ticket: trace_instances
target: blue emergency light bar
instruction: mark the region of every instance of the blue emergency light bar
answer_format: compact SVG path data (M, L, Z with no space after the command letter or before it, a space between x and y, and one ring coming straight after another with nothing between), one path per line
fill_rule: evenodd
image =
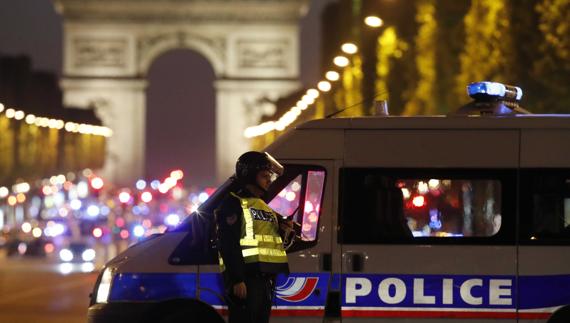
M483 81L485 82L478 82L472 83L467 86L467 92L469 96L475 99L494 99L515 101L519 101L522 97L523 93L520 87L513 86L495 82Z

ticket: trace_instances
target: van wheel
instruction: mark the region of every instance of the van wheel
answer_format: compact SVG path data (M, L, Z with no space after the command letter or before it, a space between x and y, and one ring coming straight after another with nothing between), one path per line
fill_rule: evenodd
M182 309L162 318L159 322L162 323L198 323L203 322L220 323L224 323L223 319L212 309L205 310L203 309L189 308L187 309Z
M549 318L548 323L565 323L570 322L570 306L566 306L558 310Z

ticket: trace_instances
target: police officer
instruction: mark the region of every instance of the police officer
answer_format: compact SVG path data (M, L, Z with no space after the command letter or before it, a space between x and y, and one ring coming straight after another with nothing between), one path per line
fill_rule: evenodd
M228 195L215 212L217 219L220 261L226 287L230 323L260 323L269 322L275 278L278 273L289 273L287 257L283 244L282 236L290 233L293 226L292 221L285 221L261 199L270 185L283 171L283 167L267 153L251 151L240 156L236 164L236 178L240 184L240 189Z

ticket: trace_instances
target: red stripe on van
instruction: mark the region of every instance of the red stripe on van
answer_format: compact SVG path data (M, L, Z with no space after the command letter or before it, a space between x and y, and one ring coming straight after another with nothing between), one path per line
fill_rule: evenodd
M500 319L517 319L517 313L513 312L492 312L466 311L462 312L452 311L394 311L372 310L342 310L343 317L386 317L409 318L477 318ZM518 319L546 319L550 317L551 313L518 313Z
M271 312L271 316L315 316L320 317L324 316L324 310L322 309L313 309L315 310L309 309L273 309Z

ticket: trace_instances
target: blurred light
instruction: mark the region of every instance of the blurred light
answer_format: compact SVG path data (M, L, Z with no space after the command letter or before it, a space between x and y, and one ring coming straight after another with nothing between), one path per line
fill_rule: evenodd
M295 180L291 186L292 191L296 192L300 190L299 189L301 188L301 185L297 182Z
M66 275L72 272L73 268L73 266L71 263L67 263L67 262L59 265L59 270L61 274Z
M37 227L33 229L32 232L33 237L38 238L42 236L42 229L38 227Z
M129 237L129 233L128 230L124 230L124 229L120 231L120 234L119 234L122 239L127 239Z
M100 213L100 208L98 206L94 205L90 205L87 209L87 214L92 217L95 217L99 215Z
M46 254L48 254L52 253L55 249L54 245L51 243L46 243L44 246L44 250Z
M123 227L125 224L125 220L121 217L117 218L116 217L115 224L118 227Z
M26 198L25 194L21 193L20 193L16 195L17 202L20 203L24 203L26 200Z
M421 194L425 194L429 191L428 184L422 181L420 181L417 188L419 193Z
M0 113L4 111L5 107L4 104L0 103Z
M353 54L357 53L358 49L358 48L355 44L351 43L344 43L341 47L341 49L344 53L349 54Z
M296 196L296 194L294 192L290 191L291 192L287 192L286 197L285 195L286 200L290 201L290 202L295 200Z
M25 121L25 122L30 125L35 123L36 117L32 114L30 114L26 116Z
M147 183L143 179L139 179L136 183L136 188L139 190L144 190L146 187Z
M102 237L103 233L102 229L98 227L97 227L93 229L92 234L95 238L99 238Z
M66 182L66 178L65 175L61 174L56 177L56 179L57 183L61 185L62 185Z
M412 200L412 204L416 207L423 207L425 204L425 200L424 196L418 195L420 196L415 196Z
M32 226L31 225L29 222L24 222L23 224L22 222L21 228L22 232L27 233L28 233L32 230Z
M5 113L6 117L10 119L14 117L15 114L15 110L10 108L8 109L7 109Z
M76 175L72 172L68 172L67 175L67 179L70 181L74 181L76 179Z
M104 216L107 216L110 212L110 208L106 206L102 206L100 209L100 214Z
M21 241L18 245L17 249L19 254L21 255L25 254L27 250L27 246L26 243L22 242Z
M24 182L22 183L20 183L13 186L13 191L16 193L25 193L29 192L30 188L30 186L28 183Z
M24 119L25 115L25 113L23 111L19 110L15 112L14 117L15 120L20 120Z
M160 184L158 188L159 192L164 194L168 192L169 188L166 184Z
M319 90L326 92L330 91L331 87L331 84L327 81L320 81L317 86L318 86Z
M82 204L81 200L77 199L75 199L70 201L70 206L73 210L77 211L77 210L81 209L82 205Z
M198 197L198 199L200 203L204 203L209 197L209 195L205 192L201 192Z
M62 217L67 217L67 216L69 213L68 209L64 208L60 208L58 212L58 214Z
M364 20L365 24L371 27L377 28L383 25L383 20L380 18L376 16L367 16Z
M65 231L65 227L63 224L59 223L55 223L52 221L50 221L44 230L44 234L49 237L55 237L60 235L64 233Z
M15 206L17 203L17 198L15 196L11 195L10 195L7 200L8 204L11 206Z
M65 262L69 262L73 260L74 257L72 252L68 249L64 248L65 249L60 250L59 255L60 259Z
M333 60L333 63L337 66L341 67L345 67L349 65L350 62L349 61L347 57L339 55L340 56L336 56Z
M319 95L319 91L315 89L308 89L306 93L310 96L314 98L315 100Z
M184 174L182 170L175 170L170 173L170 177L174 178L176 180L181 180L183 178Z
M89 273L94 271L95 269L95 265L91 262L86 262L81 264L81 271L84 273Z
M91 249L87 249L82 252L82 257L83 261L88 262L92 261L94 260L96 255L95 250Z
M153 180L150 185L152 189L158 190L156 189L158 189L160 185L160 181L156 180Z
M177 180L175 178L169 177L165 179L164 184L168 186L169 189L173 187L177 184Z
M136 225L133 229L133 235L137 237L142 237L144 235L145 231L144 227L141 225Z
M9 189L6 187L2 186L1 188L0 186L0 198L6 198L9 194Z
M124 191L120 193L118 197L120 202L125 204L129 202L131 198L131 195L127 192Z
M172 196L175 200L179 200L183 198L183 189L179 187L174 187L172 190Z
M316 213L314 212L310 213L310 214L308 218L309 222L310 222L314 223L318 221L318 217Z
M169 225L170 226L175 226L179 224L180 222L180 218L178 214L176 214L172 213L174 214L169 214L165 219L165 224Z
M328 71L325 75L326 79L328 79L330 81L338 81L340 77L339 73L335 71Z
M82 175L85 177L91 177L93 174L92 170L88 168L87 168L82 171Z
M439 187L440 183L440 181L436 179L430 179L428 182L429 189L430 188L435 189Z
M150 228L151 226L152 228L152 224L151 220L147 219L146 219L142 221L142 226L146 229Z
M152 193L151 193L147 191L141 194L141 200L146 203L147 203L151 202L153 198Z
M411 193L409 189L405 188L401 188L402 194L404 199L409 199L411 195Z
M311 201L306 201L305 204L305 209L304 211L305 213L309 213L313 211L314 210L313 203L312 205Z
M93 189L97 190L101 189L104 185L104 181L99 177L94 177L91 181L91 185Z
M77 184L77 197L82 198L84 198L88 196L89 192L88 186L86 182L82 181Z

